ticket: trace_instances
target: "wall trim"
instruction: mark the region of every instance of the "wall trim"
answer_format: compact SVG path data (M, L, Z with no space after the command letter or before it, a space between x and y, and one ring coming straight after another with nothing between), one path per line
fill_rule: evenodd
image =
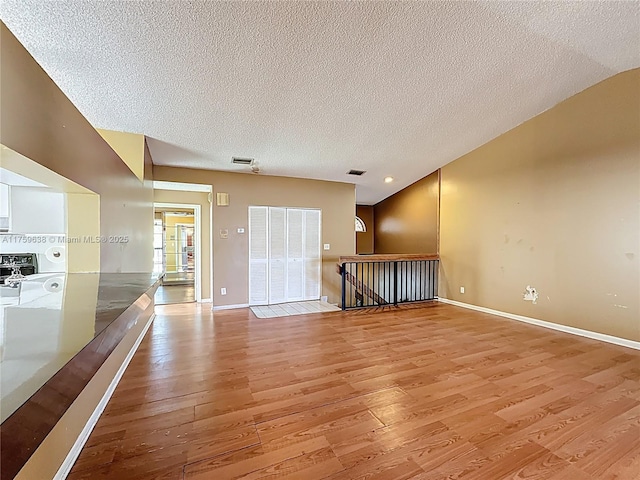
M204 298L206 299L200 299L202 300L198 303L212 303L212 299L210 298Z
M500 311L439 297L438 301L460 307L507 318L518 321L550 329L584 337L638 350L640 350L640 342L613 336L569 326L559 324L520 315Z
M223 310L235 309L244 308L248 308L250 304L236 304L234 305L226 305L212 306L212 311Z
M54 480L63 480L67 477L80 454L92 431L97 423L107 404L114 392L125 371L156 316L153 312L123 362L97 406L60 467L56 473Z

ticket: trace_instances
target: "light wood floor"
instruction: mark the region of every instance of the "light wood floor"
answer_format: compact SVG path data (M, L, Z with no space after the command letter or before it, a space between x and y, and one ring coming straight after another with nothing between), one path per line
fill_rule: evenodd
M499 479L590 480L638 479L640 471L640 352L443 304L418 308L388 309L382 313L342 312L259 320L247 309L211 313L209 305L186 304L157 307L158 316L131 363L68 479L203 479L222 480L239 478L336 479Z
M171 304L195 302L195 289L193 284L189 285L173 285L172 284L159 286L154 297L154 301L156 305L166 305Z

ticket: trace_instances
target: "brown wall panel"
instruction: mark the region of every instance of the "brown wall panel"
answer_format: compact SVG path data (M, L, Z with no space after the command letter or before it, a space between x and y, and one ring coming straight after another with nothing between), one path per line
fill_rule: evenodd
M365 224L366 228L366 232L356 232L356 254L370 254L374 253L374 232L375 228L374 221L374 206L356 205L356 214Z
M374 210L375 234L375 253L437 253L438 194L438 172L436 171L375 205Z
M0 58L0 95L2 99L0 122L0 143L55 172L95 192L100 194L100 227L102 236L129 236L128 243L102 243L101 248L101 272L149 272L152 268L152 207L153 197L151 180L150 157L146 148L145 182L141 182L129 169L3 24L0 24L1 53Z

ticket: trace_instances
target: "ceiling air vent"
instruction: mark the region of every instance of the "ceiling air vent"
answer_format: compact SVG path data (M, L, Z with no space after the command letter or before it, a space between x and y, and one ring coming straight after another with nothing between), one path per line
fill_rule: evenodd
M232 157L232 163L242 165L247 165L249 166L253 164L254 160L255 159L249 158Z
M349 175L353 175L360 176L367 172L366 171L360 170L355 170L353 169L348 172Z

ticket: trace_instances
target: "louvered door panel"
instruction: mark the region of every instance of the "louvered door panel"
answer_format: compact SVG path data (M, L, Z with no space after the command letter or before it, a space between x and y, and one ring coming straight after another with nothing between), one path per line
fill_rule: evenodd
M284 208L279 208L269 207L269 304L282 303L287 301L286 275L287 267L287 210Z
M321 214L320 210L304 210L303 214L304 230L304 247L303 251L304 273L304 300L316 300L320 298L321 286L321 252L320 248L321 236Z
M304 267L303 263L304 241L304 211L299 209L287 209L287 301L291 302L303 300L304 296Z
M264 305L268 303L268 207L249 207L249 305Z
M321 210L293 209L274 207L249 207L249 305L275 304L294 301L319 299L321 292Z

